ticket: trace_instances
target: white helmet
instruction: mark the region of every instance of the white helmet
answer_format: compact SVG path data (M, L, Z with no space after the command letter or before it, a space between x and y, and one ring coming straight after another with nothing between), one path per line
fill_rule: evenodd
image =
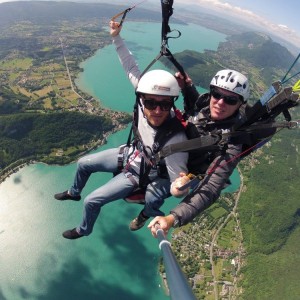
M222 88L228 90L237 94L243 97L244 102L246 102L250 95L249 84L247 77L240 73L234 70L226 69L225 70L221 70L217 72L217 74L213 77L211 81L210 86L214 86Z
M170 73L166 71L162 70L151 70L143 75L141 79L139 80L138 85L136 91L137 93L150 94L156 95L167 96L178 97L180 92L180 88L175 77Z

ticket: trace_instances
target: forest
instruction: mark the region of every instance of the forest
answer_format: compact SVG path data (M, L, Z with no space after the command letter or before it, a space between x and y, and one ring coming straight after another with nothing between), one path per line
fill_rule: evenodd
M0 168L3 169L12 163L21 159L31 159L51 163L66 163L72 161L77 154L85 150L84 145L89 145L103 139L106 133L112 130L115 126L109 117L85 114L77 112L62 112L60 113L50 113L46 114L32 113L6 115L0 116ZM58 149L65 151L70 150L64 157L54 156ZM124 118L125 119L118 118L120 123L127 124L130 119Z
M242 222L242 227L244 235L244 241L247 251L247 264L242 270L245 279L240 284L245 288L244 299L297 299L299 294L298 275L296 266L300 263L299 249L300 245L299 234L300 217L299 200L300 196L299 183L300 172L298 147L300 143L299 132L295 130L284 130L272 139L271 147L264 147L262 156L255 164L254 168L250 168L253 157L243 161L241 166L245 182L246 190L242 195L239 205L239 211Z

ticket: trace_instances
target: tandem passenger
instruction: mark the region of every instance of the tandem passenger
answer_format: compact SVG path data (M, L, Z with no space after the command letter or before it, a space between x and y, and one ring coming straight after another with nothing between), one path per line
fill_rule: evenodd
M229 132L234 124L242 118L245 105L249 96L249 83L247 78L242 74L234 70L226 69L219 71L211 80L209 93L199 95L189 76L184 82L182 74L176 74L180 83L184 97L184 104L185 112L188 118L187 135L189 139L212 134L216 131ZM171 210L169 215L156 217L150 222L148 227L154 236L156 236L156 230L155 225L157 224L163 229L166 235L171 227L177 227L182 226L190 222L198 215L214 203L219 197L221 192L228 184L229 178L239 161L238 158L242 151L242 144L237 143L233 144L229 143L225 149L214 151L206 151L200 150L190 153L188 167L190 173L197 174L205 174L203 179L176 207ZM181 173L181 179L189 180L185 173Z

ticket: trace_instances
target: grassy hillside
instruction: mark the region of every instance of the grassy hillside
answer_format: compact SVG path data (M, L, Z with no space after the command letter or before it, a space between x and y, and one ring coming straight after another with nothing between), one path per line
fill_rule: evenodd
M243 161L243 173L246 187L246 191L240 199L239 210L244 237L244 241L247 252L247 263L243 270L244 278L242 285L244 289L243 299L297 299L297 295L300 295L300 288L298 284L299 273L298 264L300 260L299 248L300 244L300 208L299 204L300 194L299 186L300 182L299 148L300 142L299 131L284 130L272 140L272 147L264 149L264 155L253 169L249 169L250 161Z

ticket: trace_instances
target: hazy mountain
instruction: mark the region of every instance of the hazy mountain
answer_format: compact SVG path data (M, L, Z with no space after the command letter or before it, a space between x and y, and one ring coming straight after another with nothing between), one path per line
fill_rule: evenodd
M126 6L119 6L100 3L84 3L66 2L44 1L19 1L15 2L7 2L1 4L0 15L0 26L22 21L29 21L35 23L46 24L44 23L51 24L60 20L67 20L95 18L105 18L109 19L117 13L129 7ZM137 18L148 19L156 21L160 21L162 17L160 13L139 8L138 12L133 10L127 18Z

